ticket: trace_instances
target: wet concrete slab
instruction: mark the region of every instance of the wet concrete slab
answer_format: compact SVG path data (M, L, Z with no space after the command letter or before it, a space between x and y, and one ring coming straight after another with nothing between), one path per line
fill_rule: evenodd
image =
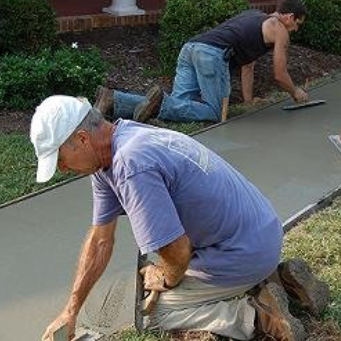
M48 323L58 314L64 305L72 282L80 248L85 237L91 220L91 185L88 179L84 178L2 209L0 212L0 340L8 341L29 340L39 340ZM124 218L120 221L114 255L115 261L110 263L104 276L94 290L82 312L80 320L89 325L101 325L100 330L105 332L131 323L134 298L134 271L137 251L128 221ZM111 309L114 304L117 310Z
M83 178L0 210L0 340L15 341L23 339L39 340L46 326L56 315L64 305L72 281L79 250L85 237L91 218L91 196L89 179ZM327 104L317 107L288 112L281 110L282 106L291 103L286 101L241 118L235 119L199 134L195 138L214 150L243 173L268 196L284 221L339 186L341 182L341 153L328 139L329 135L338 134L341 129L341 79L311 91L311 97L315 99L325 99ZM137 250L127 219L123 218L119 223L117 239L113 258L104 276L89 298L81 314L80 322L105 333L134 322L134 281Z
M265 195L272 201L283 222L309 205L317 202L321 198L341 185L341 152L330 142L328 135L341 133L341 79L315 89L310 92L311 99L325 99L327 104L290 111L283 111L282 106L292 104L290 100L285 101L241 118L233 119L226 123L195 136L196 139L212 149L233 165L262 190Z

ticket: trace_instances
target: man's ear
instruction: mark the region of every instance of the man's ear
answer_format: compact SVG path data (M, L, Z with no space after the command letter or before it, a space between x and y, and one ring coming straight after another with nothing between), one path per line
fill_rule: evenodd
M79 130L76 135L76 139L78 143L83 144L87 144L89 140L89 133L87 131L83 130Z
M290 13L289 15L289 19L293 21L295 21L296 20L295 15L294 13Z

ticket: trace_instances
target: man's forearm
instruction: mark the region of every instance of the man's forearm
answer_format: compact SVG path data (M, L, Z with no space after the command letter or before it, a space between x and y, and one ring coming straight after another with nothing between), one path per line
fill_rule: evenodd
M291 97L295 98L295 95L296 87L293 82L289 74L287 73L283 73L283 74L276 76L275 77L276 80L280 87L291 95Z
M165 283L167 287L173 287L177 285L182 279L188 267L190 261L191 255L191 248L188 236L184 235L176 241L166 247L160 251L160 260L159 264L163 269L165 279Z
M182 264L172 265L165 262L161 260L159 264L162 266L164 273L164 278L165 282L164 285L166 288L170 288L174 287L179 284L188 268L189 262L184 263Z
M242 95L245 102L251 102L253 99L253 93L254 73L254 62L250 64L246 65L241 68L241 75Z
M113 242L112 240L96 238L93 230L91 230L85 242L81 253L75 278L70 298L65 309L72 315L77 315L90 291L104 271L110 259L113 248Z

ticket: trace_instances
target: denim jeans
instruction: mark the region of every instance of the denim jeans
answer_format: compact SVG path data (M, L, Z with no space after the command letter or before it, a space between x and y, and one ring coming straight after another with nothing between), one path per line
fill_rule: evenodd
M168 96L165 94L161 105L160 112L157 118L164 120L179 121L221 121L222 99L230 96L230 83L229 62L224 60L224 50L207 44L192 42L184 45L179 55L173 87L172 93ZM114 118L121 118L132 119L135 106L145 99L144 96L114 91Z
M135 107L141 102L145 99L145 96L117 91L116 90L113 92L114 102L114 109L113 120L115 120L119 118L129 119L133 119L133 115Z
M200 120L221 121L222 99L230 96L230 79L229 66L228 62L224 61L224 50L206 44L193 42L184 45L179 55L174 83L172 92L170 96L166 96L163 100L158 118L165 120L182 121L196 121Z

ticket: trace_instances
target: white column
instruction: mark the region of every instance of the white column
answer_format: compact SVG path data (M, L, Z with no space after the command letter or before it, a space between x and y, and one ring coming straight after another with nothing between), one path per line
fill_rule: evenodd
M108 7L102 8L102 11L117 16L137 15L141 15L146 14L144 10L138 8L136 4L136 0L112 0L112 3L110 7Z

